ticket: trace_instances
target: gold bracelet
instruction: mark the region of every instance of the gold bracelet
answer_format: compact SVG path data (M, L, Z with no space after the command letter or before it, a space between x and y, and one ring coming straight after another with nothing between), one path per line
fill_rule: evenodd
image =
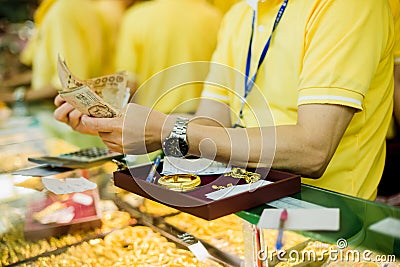
M172 175L167 175L162 177L158 180L158 184L162 186L171 190L182 192L188 191L192 190L202 183L200 177L194 174L170 174Z
M248 171L245 169L237 167L233 167L235 168L232 168L231 172L225 173L224 176L229 176L233 178L240 179L244 179L248 184L256 182L260 180L261 179L261 175L260 174Z

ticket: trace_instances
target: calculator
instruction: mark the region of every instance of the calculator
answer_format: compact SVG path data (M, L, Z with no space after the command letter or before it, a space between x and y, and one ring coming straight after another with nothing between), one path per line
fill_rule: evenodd
M121 159L125 156L119 153L111 151L107 148L90 147L92 148L87 148L76 151L70 153L66 153L55 156L47 156L33 157L29 157L28 160L35 163L48 165L52 167L58 167L81 168L89 167L92 165L96 165L112 159Z

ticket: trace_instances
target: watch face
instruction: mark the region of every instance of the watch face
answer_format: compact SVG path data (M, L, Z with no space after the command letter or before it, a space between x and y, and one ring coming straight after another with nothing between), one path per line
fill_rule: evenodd
M185 156L187 154L188 150L188 146L186 142L182 139L174 137L172 138L167 138L165 141L163 145L163 149L166 156L181 157Z
M179 146L182 156L182 157L186 155L187 155L189 149L188 145L186 141L182 139L179 139Z

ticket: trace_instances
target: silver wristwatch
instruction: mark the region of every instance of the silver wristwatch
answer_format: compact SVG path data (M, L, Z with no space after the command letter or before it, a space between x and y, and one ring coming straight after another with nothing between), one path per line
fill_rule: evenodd
M163 151L166 156L179 157L183 157L187 154L189 149L186 136L186 131L189 120L188 118L180 117L178 117L176 121L173 129L170 135L166 138L162 144Z

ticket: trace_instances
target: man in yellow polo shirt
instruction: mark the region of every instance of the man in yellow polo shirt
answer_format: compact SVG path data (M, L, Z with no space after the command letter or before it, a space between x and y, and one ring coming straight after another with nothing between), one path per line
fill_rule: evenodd
M170 90L165 86L171 78L165 73L161 73L157 78L153 79L151 85L145 83L150 77L173 65L196 61L209 61L216 46L217 40L217 35L222 16L218 9L210 4L205 0L154 0L136 4L127 10L123 18L117 43L116 58L116 71L126 70L134 75L139 86L144 85L133 95L133 102L153 108L166 113L175 112L195 112L198 104L195 100L185 103L189 100L200 97L202 89L201 85L184 86ZM194 75L187 72L185 75Z
M249 0L233 7L224 17L217 47L213 55L209 79L218 81L221 86L205 86L202 101L196 114L203 119L177 119L136 104L129 105L123 118L109 119L100 119L81 116L82 131L98 132L107 146L114 150L132 154L155 150L163 146L164 152L178 156L188 154L207 157L240 166L253 167L271 167L301 174L305 183L341 193L374 200L384 165L385 155L385 139L391 118L393 101L393 63L394 23L387 0L321 0L299 1L275 0L259 1ZM220 70L222 66L247 74L247 79L228 71ZM56 118L64 117L62 104L55 113ZM172 134L178 135L180 143L170 144ZM233 128L235 124L243 127Z
M57 58L60 54L66 61L72 72L81 79L86 79L100 76L111 73L113 70L114 44L108 39L114 37L109 31L114 31L104 18L105 14L100 11L97 5L97 0L42 0L34 15L35 31L21 55L21 61L32 68L31 88L26 92L25 100L45 99L53 98L61 87L57 70ZM58 125L48 124L49 120L42 119L51 132L81 147L94 146L102 146L101 139L80 135L70 134L68 130Z
M392 74L390 66L393 61L391 51L393 44L393 26L386 1L326 1L320 0L308 4L290 3L282 20L279 24L266 59L257 76L256 84L269 103L276 128L276 152L272 166L289 170L299 173L304 177L314 177L319 179L303 179L304 183L351 195L369 199L374 198L384 165L385 137L390 120L393 88L390 83ZM255 6L258 10L257 25L253 49L255 55L261 52L271 28L273 14L277 12L282 1L266 1ZM235 34L229 34L232 28L251 24L251 10L243 4L232 10L226 20L227 27L220 32L223 40L249 39L249 31L239 31ZM234 56L234 51L246 51L247 42L240 42L231 50L222 42L212 60L230 65L241 70L245 69L245 63ZM234 109L233 114L238 114L238 100L226 91L213 88L206 88L202 95L212 97L216 95L229 97L225 103ZM256 106L259 100L252 98L253 91L247 99L249 106ZM245 121L247 127L264 127L253 121ZM377 12L371 12L375 8L386 14L382 19ZM244 108L244 119L249 118L250 110ZM357 17L349 15L357 9ZM260 29L267 29L264 35ZM243 17L242 21L234 18Z

